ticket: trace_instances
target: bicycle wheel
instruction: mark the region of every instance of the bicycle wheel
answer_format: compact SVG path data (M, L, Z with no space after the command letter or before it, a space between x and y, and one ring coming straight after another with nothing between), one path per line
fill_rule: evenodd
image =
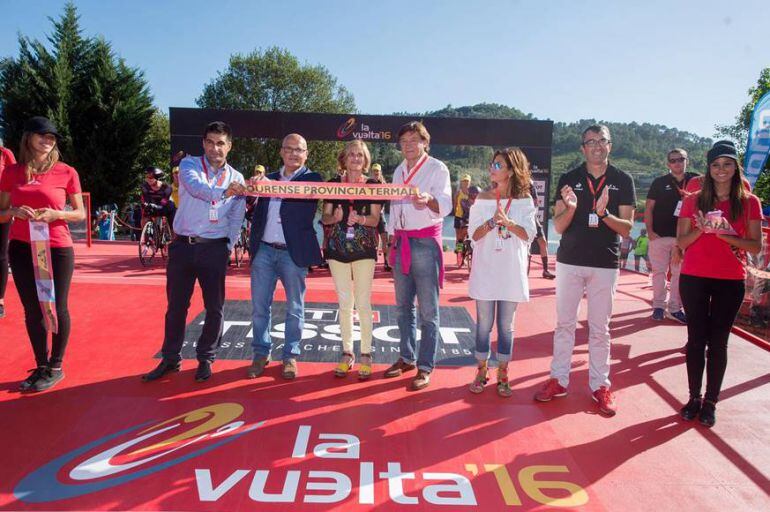
M165 260L168 254L168 247L171 242L172 238L171 230L168 222L165 218L161 218L163 219L161 224L160 233L160 237L159 246L162 258Z
M139 257L140 261L143 266L148 266L151 262L157 250L155 236L154 223L151 221L146 223L142 230L139 241Z
M235 263L236 268L240 268L240 267L244 260L245 249L242 243L242 240L239 239L236 243L233 250Z

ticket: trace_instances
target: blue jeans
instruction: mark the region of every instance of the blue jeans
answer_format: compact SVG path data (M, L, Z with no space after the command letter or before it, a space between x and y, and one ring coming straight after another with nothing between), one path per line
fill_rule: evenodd
M294 358L300 354L300 344L304 323L304 304L306 268L297 266L291 258L287 250L279 250L262 242L251 266L251 282L253 333L252 349L254 357L268 357L273 349L270 336L271 322L271 308L277 280L280 279L286 294L285 340L281 359Z
M440 255L438 246L432 238L410 239L411 257L410 273L406 275L402 273L400 251L396 250L396 258L393 270L397 308L397 321L400 332L400 356L406 362L412 364L416 361L418 369L430 372L434 368L439 336L439 305L438 300ZM418 357L415 357L416 345L416 318L415 297L418 302L419 308L421 339Z
M497 327L498 333L497 358L498 362L506 362L511 360L513 344L513 333L512 329L515 313L518 303L509 301L496 301L476 300L477 319L476 338L476 357L478 361L487 361L490 351L490 335L495 318L495 306L497 310Z

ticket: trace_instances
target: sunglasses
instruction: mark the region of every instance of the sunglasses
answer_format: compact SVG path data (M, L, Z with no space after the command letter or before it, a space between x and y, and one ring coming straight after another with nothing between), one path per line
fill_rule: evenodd
M503 165L499 162L491 162L489 166L490 169L497 171L501 170L503 167Z
M682 163L686 161L688 159L684 157L678 157L676 158L670 158L669 157L668 162L672 164L677 163Z

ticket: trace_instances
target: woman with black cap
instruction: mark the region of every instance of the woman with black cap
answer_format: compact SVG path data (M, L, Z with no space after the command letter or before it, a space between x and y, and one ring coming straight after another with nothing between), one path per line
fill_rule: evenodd
M680 412L683 419L691 420L698 416L701 424L711 428L716 422L715 409L727 364L727 342L734 321L745 294L744 283L746 276L745 263L746 253L757 254L761 249L761 207L759 199L747 190L742 180L742 172L735 145L728 141L717 141L707 154L708 169L704 177L701 191L686 198L683 203L677 227L677 245L685 251L681 269L680 292L688 322L687 367L690 399ZM707 381L705 397L700 398L704 369Z
M53 386L63 378L62 363L70 332L70 319L67 305L69 289L74 268L74 256L73 245L67 222L82 221L85 217L79 177L75 169L59 161L58 141L60 136L52 122L43 117L33 117L26 122L20 145L19 162L6 168L0 180L0 223L14 220L10 230L9 259L15 285L24 309L26 326L37 364L29 377L19 385L21 391L43 391ZM50 264L53 283L57 321L52 338L51 352L49 358L47 340L47 324L42 310L43 297L39 297L36 282L36 273L31 244L30 222L49 224L47 242L50 246ZM72 206L72 211L64 211L67 198Z

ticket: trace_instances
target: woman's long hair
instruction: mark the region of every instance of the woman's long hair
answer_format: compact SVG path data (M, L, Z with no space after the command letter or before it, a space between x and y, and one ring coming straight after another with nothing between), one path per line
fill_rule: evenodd
M44 173L51 169L60 159L60 154L58 148L58 142L54 146L46 159L42 165L34 165L35 154L31 147L31 137L33 134L29 132L24 132L21 139L20 146L19 163L25 164L26 182L32 181L32 173Z
M736 170L731 180L729 197L730 209L730 220L734 221L740 217L743 213L744 207L744 201L747 196L747 192L742 179L743 174L741 164L735 160ZM710 164L703 178L703 183L697 203L698 209L704 213L715 209L718 201L716 194L714 179L711 177Z
M508 195L512 198L521 198L528 197L530 193L531 179L530 164L524 152L519 147L511 147L495 151L493 159L500 155L510 170L514 171L509 181L509 186Z

